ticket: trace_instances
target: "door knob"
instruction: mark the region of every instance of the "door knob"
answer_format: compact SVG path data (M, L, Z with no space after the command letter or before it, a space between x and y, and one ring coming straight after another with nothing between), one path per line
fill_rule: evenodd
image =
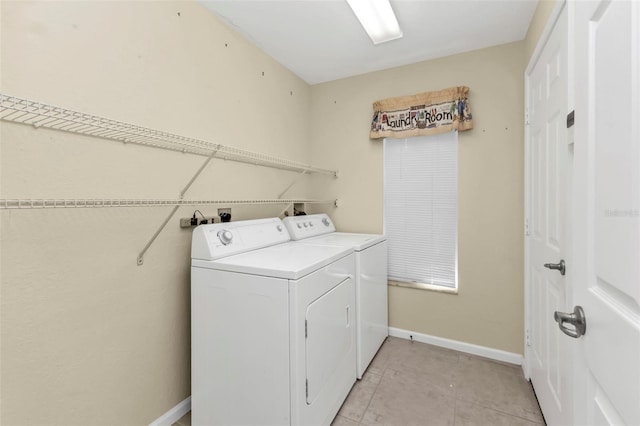
M554 315L554 320L557 322L560 329L564 334L574 338L578 338L586 333L586 320L582 306L575 306L573 313L555 312ZM565 323L571 324L573 328L566 327Z
M564 276L566 272L565 262L562 258L559 263L555 264L551 263L548 263L544 264L544 267L553 270L557 270Z

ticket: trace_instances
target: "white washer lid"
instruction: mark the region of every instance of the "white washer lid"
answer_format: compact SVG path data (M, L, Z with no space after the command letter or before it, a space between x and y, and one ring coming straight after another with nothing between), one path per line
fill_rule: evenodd
M217 270L250 274L277 278L298 279L352 253L354 249L341 246L336 246L305 244L303 249L299 243L289 242L215 260L206 260L192 259L192 266Z
M356 251L361 251L374 245L386 240L385 235L373 234L352 233L336 232L327 234L298 241L301 243L320 244L327 245L333 245L353 248Z

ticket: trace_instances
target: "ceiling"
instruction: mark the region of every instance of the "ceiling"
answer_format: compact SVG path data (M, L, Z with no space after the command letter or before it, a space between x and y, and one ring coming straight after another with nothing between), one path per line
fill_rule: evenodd
M400 39L378 45L372 43L345 0L198 0L205 6L248 40L308 83L315 84L501 44L521 40L525 37L538 0L390 0L404 35Z

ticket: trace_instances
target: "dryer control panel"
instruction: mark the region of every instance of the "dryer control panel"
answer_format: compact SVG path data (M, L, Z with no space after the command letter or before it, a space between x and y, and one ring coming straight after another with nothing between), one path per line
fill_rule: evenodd
M292 240L283 222L278 218L264 219L210 224L197 226L193 231L191 255L192 259L212 260L257 249L285 242Z
M289 217L286 217L283 221L288 230L292 240L299 240L312 237L334 232L336 231L335 226L327 214L315 214L313 215L305 215Z

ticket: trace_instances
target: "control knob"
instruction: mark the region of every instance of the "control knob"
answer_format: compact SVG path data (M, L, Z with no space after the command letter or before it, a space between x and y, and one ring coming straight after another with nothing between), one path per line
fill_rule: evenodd
M231 243L233 239L233 234L228 230L220 230L217 235L219 239L222 243L223 245L227 245Z
M322 219L322 223L326 226L329 226L330 224L330 223L329 219L325 217L325 218Z

